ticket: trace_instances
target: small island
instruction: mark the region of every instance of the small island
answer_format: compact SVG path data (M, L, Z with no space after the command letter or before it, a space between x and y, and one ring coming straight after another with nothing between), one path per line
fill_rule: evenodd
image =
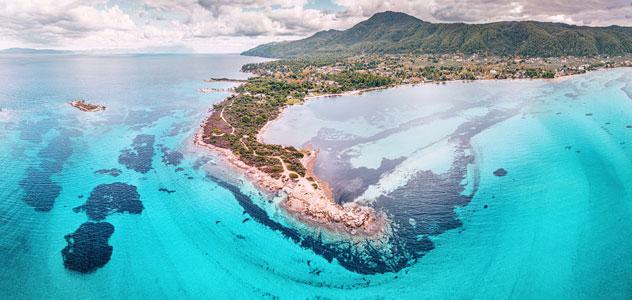
M106 109L106 107L102 105L93 104L89 103L84 100L79 99L69 102L70 105L84 112L95 112L102 111Z

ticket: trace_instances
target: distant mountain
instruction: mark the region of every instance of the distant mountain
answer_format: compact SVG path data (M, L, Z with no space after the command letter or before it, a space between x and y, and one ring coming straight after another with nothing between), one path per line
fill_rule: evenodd
M597 55L615 55L632 54L632 27L622 27L618 26L600 27L577 26L559 23L551 23L530 21L510 22L499 22L486 24L436 23L425 22L404 13L387 11L375 14L370 18L344 31L332 30L322 31L302 40L264 44L243 52L243 55L277 58L335 55L340 56L363 54L400 54L404 53L425 54L449 54L453 53L537 56L546 57L568 55L580 56Z
M62 50L44 49L22 48L10 48L6 49L0 50L0 53L15 54L69 54L73 52L69 51Z

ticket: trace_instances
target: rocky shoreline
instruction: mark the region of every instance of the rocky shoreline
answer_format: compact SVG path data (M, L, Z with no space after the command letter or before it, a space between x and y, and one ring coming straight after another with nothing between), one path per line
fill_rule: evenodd
M198 147L211 152L221 159L222 161L242 174L260 190L270 196L281 195L283 199L279 205L289 215L298 221L313 227L318 231L322 229L334 234L346 236L353 239L359 237L363 239L380 240L390 231L386 216L370 207L352 203L341 205L335 202L327 184L316 178L313 173L313 164L317 154L314 150L302 160L308 171L308 176L295 178L288 176L283 176L276 178L254 167L247 165L228 149L218 147L204 142L202 138L204 130L200 130L194 137L193 144Z

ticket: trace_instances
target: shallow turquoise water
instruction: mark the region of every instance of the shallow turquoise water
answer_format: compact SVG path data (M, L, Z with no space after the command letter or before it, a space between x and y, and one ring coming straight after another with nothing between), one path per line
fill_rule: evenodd
M0 293L5 298L290 298L501 298L632 298L632 242L629 238L632 209L632 128L632 69L622 69L598 72L557 81L475 82L400 88L361 95L319 99L291 108L264 134L268 141L298 145L311 144L322 150L317 172L336 183L339 201L366 201L388 212L400 227L399 238L410 246L410 239L427 239L433 244L401 271L370 275L355 273L287 237L288 231L270 229L271 220L286 225L285 217L246 184L239 185L241 195L215 178L221 176L209 155L192 152L187 143L211 105L227 95L197 93L208 77L245 77L238 67L256 59L233 56L177 55L88 57L76 56L0 57L0 162L3 172L0 181ZM113 247L110 260L86 275L65 267L61 251L69 244L63 237L76 231L84 222L112 223L114 231L106 242ZM90 219L88 210L72 210L86 203L97 186L119 182L135 186L143 208L141 212L110 210L103 220ZM108 106L106 111L93 114L81 113L65 103L77 97ZM258 219L238 196L243 195L266 210L268 219ZM151 147L133 147L137 136L154 136ZM55 190L59 185L59 195L24 201L30 191L40 196ZM121 154L139 154L128 158L133 164L120 163ZM117 177L95 170L120 169ZM508 171L504 178L492 175L500 167ZM48 207L40 200L54 198Z

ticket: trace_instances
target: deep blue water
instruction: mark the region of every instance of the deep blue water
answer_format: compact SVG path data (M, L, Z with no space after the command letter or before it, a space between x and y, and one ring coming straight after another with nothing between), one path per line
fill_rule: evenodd
M632 69L603 71L556 81L526 81L458 83L399 88L356 96L316 99L289 109L264 135L268 141L299 146L310 144L321 150L316 172L332 183L338 201L364 201L389 214L397 229L387 248L378 251L344 244L332 244L306 234L250 185L217 166L213 156L193 149L189 142L212 105L228 95L224 93L200 94L199 88L228 86L202 82L209 77L246 78L239 66L259 59L228 55L43 56L6 56L0 56L0 163L3 170L0 179L0 295L6 298L332 298L592 298L632 298L632 240L626 237L632 228L632 149L632 75ZM77 97L107 106L104 112L84 113L66 104Z

